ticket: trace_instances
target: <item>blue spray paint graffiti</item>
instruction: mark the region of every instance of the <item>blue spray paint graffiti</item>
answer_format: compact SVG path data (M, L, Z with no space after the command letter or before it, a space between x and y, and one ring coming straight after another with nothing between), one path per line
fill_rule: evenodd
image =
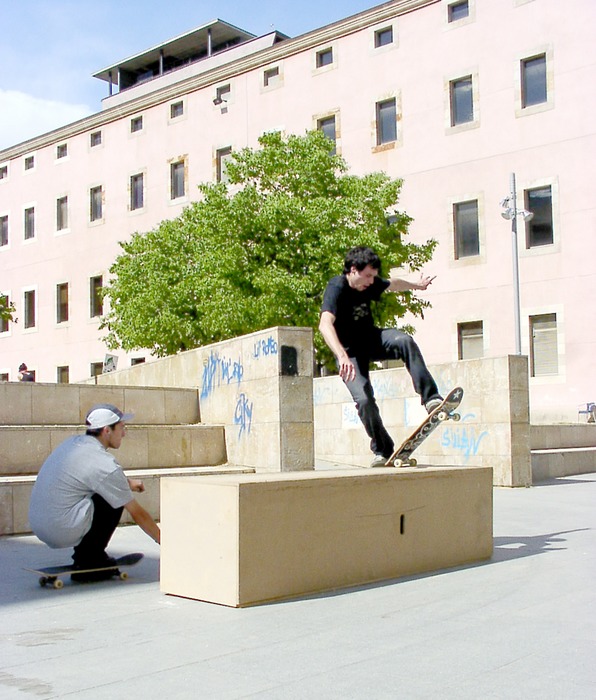
M211 352L207 360L203 369L200 398L205 399L209 397L217 387L235 382L241 383L244 373L244 368L240 360L236 361L224 356L220 357L217 352Z
M254 343L253 356L255 359L259 359L261 357L266 357L270 355L278 355L278 345L276 340L271 336L265 340L259 340Z
M245 393L241 393L237 402L234 415L234 424L239 425L238 440L246 433L247 435L251 431L253 412L253 402L249 400Z
M441 443L442 446L459 452L463 455L465 464L468 462L470 457L478 454L480 444L484 438L488 435L488 431L483 431L477 435L475 427L456 424L451 424L459 427L445 427L442 434ZM475 418L475 414L467 414L462 417L462 422L471 419Z

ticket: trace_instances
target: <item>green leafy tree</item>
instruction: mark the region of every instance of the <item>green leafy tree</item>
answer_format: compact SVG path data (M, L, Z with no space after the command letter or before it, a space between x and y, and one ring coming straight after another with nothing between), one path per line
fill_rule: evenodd
M201 200L186 207L177 219L164 221L150 232L134 234L128 242L120 243L123 251L110 269L111 279L104 291L110 300L110 310L102 322L110 348L136 349L145 347L162 356L273 326L316 326L326 281L342 271L344 253L355 245L371 245L382 258L386 275L391 268L405 266L417 271L432 257L435 240L419 246L406 240L410 218L396 209L402 182L383 173L351 175L344 160L331 152L329 140L318 130L300 136L269 133L259 138L260 148L235 151L227 165L227 182L200 184ZM391 326L407 311L420 315L428 303L408 292L398 295L385 295L377 308L378 322ZM320 360L327 362L330 357L321 338L315 339Z
M16 313L16 309L13 303L9 301L8 297L0 294L0 320L5 322L8 321L16 322L17 320L14 315Z

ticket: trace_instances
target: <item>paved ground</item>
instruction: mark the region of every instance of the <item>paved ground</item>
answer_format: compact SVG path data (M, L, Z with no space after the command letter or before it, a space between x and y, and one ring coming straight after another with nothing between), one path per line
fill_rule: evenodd
M35 576L22 570L25 565L62 563L63 553L50 551L33 537L0 538L0 699L75 697L79 700L110 698L292 699L493 699L595 699L596 693L596 474L562 478L531 489L495 489L494 558L488 563L291 601L240 610L162 595L158 583L158 548L137 527L121 527L113 539L112 554L143 550L147 557L130 572L130 580L87 585L66 584L62 591L39 587Z

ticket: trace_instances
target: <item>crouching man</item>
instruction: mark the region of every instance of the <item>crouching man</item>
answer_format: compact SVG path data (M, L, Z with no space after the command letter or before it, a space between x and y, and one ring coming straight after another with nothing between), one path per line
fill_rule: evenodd
M73 562L76 569L89 569L109 566L116 561L106 553L107 546L120 520L125 508L136 523L156 542L160 543L160 529L151 516L133 497L133 492L141 492L145 490L142 481L127 478L118 462L107 450L119 448L126 432L126 421L132 419L132 414L123 414L115 405L99 404L90 409L86 417L87 434L70 437L52 452L41 467L32 491L29 512L29 522L36 536L52 548L74 547ZM113 572L100 572L73 574L73 580L86 581L112 577Z

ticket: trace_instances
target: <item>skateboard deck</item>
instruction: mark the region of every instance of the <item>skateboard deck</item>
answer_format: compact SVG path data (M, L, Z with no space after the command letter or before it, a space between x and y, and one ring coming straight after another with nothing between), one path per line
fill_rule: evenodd
M452 420L456 421L460 420L460 414L455 412L462 400L464 391L461 387L457 387L452 390L438 407L434 409L407 439L398 447L387 461L385 466L393 466L397 467L408 466L417 466L417 460L410 456L437 427L445 420Z
M75 568L73 564L45 567L37 569L31 568L24 569L40 576L39 581L40 586L52 585L56 589L62 589L64 582L60 577L72 574L80 574L114 570L114 576L118 576L122 580L128 579L128 574L126 571L120 572L117 568L132 566L138 563L145 556L141 553L133 553L116 558L113 565L104 567L84 569Z

